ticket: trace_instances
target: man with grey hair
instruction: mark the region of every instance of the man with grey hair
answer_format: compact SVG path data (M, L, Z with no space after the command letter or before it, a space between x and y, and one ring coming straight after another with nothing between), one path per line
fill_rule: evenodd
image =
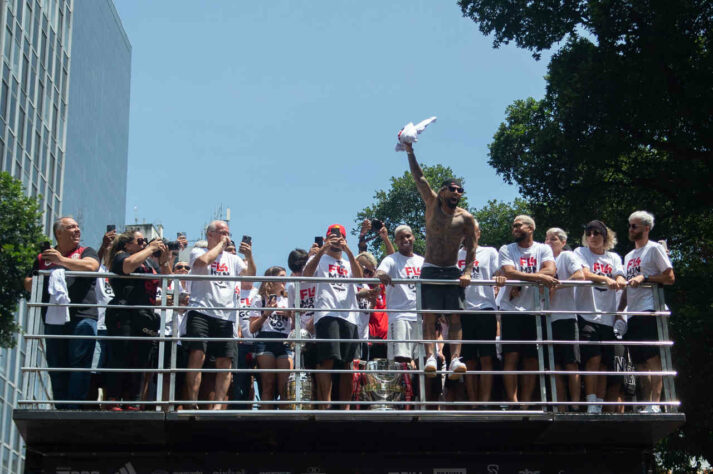
M535 344L506 343L509 340L536 341L536 315L531 313L536 310L539 288L532 285L518 287L506 286L500 301L500 310L523 312L519 314L503 314L501 318L501 339L503 343L504 371L517 371L518 363L522 361L522 370L537 370L537 349ZM518 280L531 282L553 288L557 285L555 260L551 248L547 245L534 241L535 222L529 215L518 215L513 221L512 232L515 242L501 247L499 251L499 265L501 273L509 280ZM521 375L521 383L518 397L518 376L504 373L503 378L507 401L527 403L531 400L536 380L535 374Z
M53 230L57 245L53 248L47 248L36 257L32 271L63 269L69 271L96 272L100 264L98 254L93 248L80 246L81 230L76 220L70 217L61 217L54 222ZM47 363L50 368L70 368L87 369L91 367L95 345L95 339L47 339L45 342ZM98 312L96 307L81 308L73 307L68 310L68 321L63 315L56 320L46 307L41 310L45 324L45 334L52 335L96 336ZM82 401L86 400L89 388L90 372L64 372L50 372L54 401L67 400ZM71 303L96 305L96 278L77 277L58 277L54 274L47 278L43 287L42 302L50 302L49 287L57 287L55 280L61 278L66 286L66 293ZM57 409L79 409L81 405L71 404L56 404ZM25 289L30 292L32 279L29 275L24 280Z
M232 341L208 342L210 338L233 338L236 311L232 309L210 309L216 307L234 307L235 282L227 281L194 280L191 284L189 307L186 317L186 337L202 338L202 341L192 341L187 344L189 352L188 369L197 369L203 366L207 352L216 357L216 368L226 370L215 375L215 404L212 409L221 409L231 380L230 371L235 345ZM240 257L225 251L231 241L228 224L220 219L210 223L206 230L207 248L195 248L191 251L190 260L191 274L221 276L254 276L256 272L250 244L242 241L239 251L246 257L247 263ZM193 401L197 400L201 379L201 372L187 372L186 377L186 390L189 400Z
M406 225L400 225L395 230L395 240L398 251L385 257L377 268L376 277L380 279L386 290L386 309L398 311L388 313L388 340L409 340L417 338L419 333L417 325L416 304L416 284L393 284L391 279L418 279L421 274L421 270L424 260L422 256L414 254L413 247L415 239L411 228ZM389 342L387 348L387 357L398 362L418 361L416 344L407 342Z
M424 315L423 330L424 338L428 340L436 340L436 320L439 313L448 314L449 338L459 342L462 337L460 314L449 314L451 312L465 309L465 288L470 285L472 268L475 255L475 221L471 214L458 206L464 190L459 180L454 178L445 179L437 193L431 188L417 161L411 144L405 144L411 173L425 205L426 241L426 253L421 275L421 279L459 280L459 285L440 284L423 284L421 288L422 308L427 311ZM461 342L450 343L451 358L449 379L457 379L466 372L466 365L460 360ZM435 356L433 343L425 343L426 361L424 368L426 375L434 376L437 369L437 361ZM457 267L458 254L461 244L466 250L465 266L462 271Z
M670 285L676 281L671 262L664 247L658 243L649 240L649 234L654 225L654 216L646 211L636 211L629 216L629 239L635 244L635 248L625 256L624 266L626 273L627 287L620 303L620 309L626 306L628 312L654 312L655 308L652 288L640 288L641 283L652 283ZM658 341L657 323L654 316L630 316L628 320L628 329L626 339L632 341ZM634 345L629 348L634 363L638 369L642 368L647 371L661 371L661 361L658 347ZM662 376L647 376L642 378L642 400L648 402L659 402L662 388ZM646 413L660 413L659 405L646 405L642 411Z

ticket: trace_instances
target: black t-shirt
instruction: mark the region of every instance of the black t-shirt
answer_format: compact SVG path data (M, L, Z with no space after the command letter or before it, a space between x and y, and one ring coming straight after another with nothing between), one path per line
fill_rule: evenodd
M65 278L67 286L68 293L71 303L78 304L97 304L95 285L96 285L96 278L78 277L72 277L68 276ZM62 256L74 259L92 258L99 262L97 252L91 247L79 247ZM97 308L82 308L70 307L69 310L71 318L86 318L97 319L98 315ZM40 253L33 264L33 271L50 269L62 266L47 263L41 259ZM45 278L43 286L42 302L48 303L50 298L48 290L49 284L49 278ZM46 312L46 308L42 308L42 315L45 316Z
M159 280L147 279L122 279L112 278L110 282L115 295L110 304L132 305L154 305L156 301L156 292L159 285ZM126 252L121 252L115 256L111 264L111 272L121 275L127 275L123 270L123 261L131 255ZM156 274L156 271L144 261L140 266L135 269L132 273Z

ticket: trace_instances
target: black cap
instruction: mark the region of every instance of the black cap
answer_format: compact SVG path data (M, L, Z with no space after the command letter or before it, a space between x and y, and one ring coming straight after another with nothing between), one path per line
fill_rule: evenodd
M443 181L441 187L446 187L452 184L455 184L460 187L464 187L462 185L461 180L460 180L456 178L450 178Z

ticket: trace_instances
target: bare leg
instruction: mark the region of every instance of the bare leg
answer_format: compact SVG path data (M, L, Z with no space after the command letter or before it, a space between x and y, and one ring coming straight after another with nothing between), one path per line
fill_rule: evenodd
M339 381L339 397L340 401L351 401L352 397L353 389L353 374L340 374ZM346 404L339 407L343 410L350 410L350 405Z
M201 372L186 372L186 390L187 400L193 401L197 401L201 382ZM188 363L187 367L190 369L198 369L202 368L205 358L205 352L195 349L190 351Z
M650 381L650 400L654 402L659 402L661 397L662 389L662 376L657 375L653 375L649 377ZM660 356L656 355L646 361L646 366L648 371L662 371L662 366Z
M615 382L608 385L606 389L606 396L605 400L609 402L621 402L621 382ZM604 407L604 411L610 413L620 413L620 405L607 405Z
M520 400L523 402L528 402L532 400L532 396L536 383L537 378L536 375L522 375L521 378L522 381L521 386ZM534 370L538 370L538 359L534 357L523 358L523 370L533 371ZM527 409L528 405L523 405L521 409Z
M506 397L506 401L513 402L517 402L518 400L517 394L518 390L518 376L515 374L503 374L503 379ZM519 352L508 352L504 354L504 360L503 371L512 371L517 370L519 358Z
M579 402L581 398L581 380L579 374L570 374L568 376L570 401L575 402ZM578 371L578 365L575 361L575 363L566 364L565 369L569 371ZM578 406L572 405L570 409L573 410Z
M493 374L481 374L479 378L480 384L480 401L490 401L491 399L493 380ZM480 358L481 370L486 371L493 371L493 360L492 356L485 356Z
M218 402L213 405L213 410L220 410L225 409L225 405L222 402L226 401L226 396L229 389L232 377L232 373L230 372L232 359L228 357L216 357L216 368L225 370L226 371L216 373L215 388L215 401Z
M423 331L424 339L431 340L435 340L436 338L435 324L436 320L436 315L429 313L423 313ZM434 354L434 343L424 343L426 360L427 358Z
M320 401L324 401L331 402L332 382L332 373L317 373L316 376L319 398ZM321 370L332 370L334 366L334 359L327 359L322 362L317 364L317 368ZM320 408L325 410L330 408L328 404L320 405Z
M564 376L560 375L555 376L557 399L559 401L566 401L567 395L565 388ZM567 405L557 405L557 411L561 413L567 411ZM561 370L561 365L557 364L556 364L554 369L558 371Z
M469 401L478 401L478 375L474 374L467 374L465 377L465 381L467 396ZM466 363L467 371L473 371L477 369L477 364L476 360L467 360ZM470 408L476 409L478 405L474 405Z
M281 401L285 401L288 399L287 394L287 384L289 377L289 372L277 373L277 392L279 395ZM277 369L293 369L293 362L291 358L287 357L282 357L277 360ZM279 405L278 408L281 409L286 409L289 408L285 405Z
M598 375L585 375L584 378L585 395L597 394L598 386ZM585 371L590 372L597 371L601 364L601 356L594 356L586 361L585 366Z
M275 381L276 375L274 372L260 372L261 382L261 402L260 409L265 410L274 409L273 405L267 402L274 400ZM270 370L276 367L275 356L264 354L257 356L257 364L259 369L264 370Z
M449 324L448 339L462 341L462 328L460 314L453 314L449 316ZM451 360L456 359L460 357L462 344L459 342L457 343L450 343L451 355Z

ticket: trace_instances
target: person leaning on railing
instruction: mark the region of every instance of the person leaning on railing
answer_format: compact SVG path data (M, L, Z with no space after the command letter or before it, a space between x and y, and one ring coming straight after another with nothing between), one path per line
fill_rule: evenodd
M284 281L266 281L261 284L258 295L253 301L250 314L250 331L257 338L264 338L275 339L275 342L259 341L255 343L258 369L260 368L262 409L272 409L272 405L268 403L278 395L282 401L287 400L287 384L289 373L285 372L275 373L268 370L275 369L293 369L293 353L283 341L289 334L293 326L293 322L290 312L283 309L289 307ZM277 266L272 266L265 271L265 276L286 277L286 272L284 268ZM287 408L283 404L279 408Z
M654 225L654 216L646 211L636 211L629 216L629 240L635 243L635 249L626 255L624 264L628 285L620 303L620 308L626 305L629 312L653 312L656 308L652 288L640 288L641 283L651 283L671 285L676 281L671 262L665 248L660 244L649 240L649 234ZM626 340L633 341L658 341L657 321L654 316L629 316ZM659 347L655 346L631 345L630 351L637 370L654 371L662 371ZM662 377L652 375L638 378L642 383L642 401L659 403L662 389ZM649 405L642 408L643 413L660 413L660 405Z
M33 273L39 270L65 269L69 271L80 271L95 272L99 267L99 259L94 248L80 246L81 231L77 222L72 217L61 217L54 222L53 230L58 245L54 248L48 248L38 255L33 266ZM45 339L47 365L51 368L91 368L95 344L94 339ZM42 314L45 319L45 335L58 335L96 336L97 311L96 307L84 308L69 308L67 321L66 314L60 312L57 319L51 316L56 308L48 312L48 308L42 308ZM59 371L50 373L54 401L64 400L85 401L89 388L90 372L75 372ZM96 278L77 277L55 278L51 276L45 279L43 287L42 302L50 302L49 285L66 286L66 293L71 303L78 304L97 304L95 288ZM79 408L77 404L56 404L57 409L74 409ZM31 291L32 277L28 275L24 280L24 286L27 291Z
M557 286L550 289L550 309L557 311L572 311L567 314L553 314L551 318L552 336L553 340L576 341L576 320L575 288L570 286ZM556 265L556 273L555 277L559 280L584 280L581 260L571 250L564 250L567 243L567 234L560 228L554 227L547 230L545 242L552 250ZM559 374L555 377L557 396L558 401L580 402L581 390L581 380L578 373L573 373L566 376L567 383L565 386L565 377ZM555 364L555 370L564 370L576 372L579 370L574 344L555 344L547 348L552 351ZM561 405L559 411L567 411L567 406ZM570 410L576 411L579 407L571 405Z
M143 308L119 308L115 306L154 306L157 302L158 279L112 278L110 282L115 296L110 302L106 314L107 331L109 336L132 337L158 336L160 321L153 309ZM161 240L155 240L148 245L140 230L129 230L117 236L113 242L110 254L111 265L110 270L118 275L141 274L157 274L156 270L147 262L153 253L159 252L159 271L163 274L171 274L169 250ZM154 366L156 342L119 339L109 339L107 345L107 367L115 369L147 369ZM131 372L108 372L106 385L108 400L130 402L125 408L129 410L138 410L136 403L146 397L147 383L148 379L140 370ZM122 411L122 407L118 405L110 405L109 410Z

